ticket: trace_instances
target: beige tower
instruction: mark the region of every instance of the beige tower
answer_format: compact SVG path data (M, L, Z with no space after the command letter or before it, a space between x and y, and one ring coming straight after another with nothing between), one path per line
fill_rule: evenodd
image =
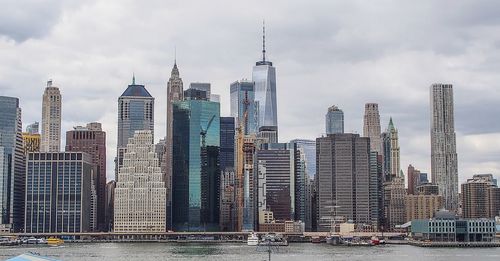
M58 87L52 86L52 80L47 81L47 86L43 95L42 110L42 126L41 137L40 152L60 152L61 134L61 125L62 103L62 98Z
M366 103L365 106L364 122L363 131L363 137L370 137L370 147L371 151L377 151L381 156L381 136L380 117L377 103Z
M136 131L134 137L129 139L127 146L127 151L124 155L123 165L119 170L119 180L116 184L115 192L114 215L114 232L165 232L166 228L166 191L164 177L161 171L153 142L153 136L152 132L148 130Z

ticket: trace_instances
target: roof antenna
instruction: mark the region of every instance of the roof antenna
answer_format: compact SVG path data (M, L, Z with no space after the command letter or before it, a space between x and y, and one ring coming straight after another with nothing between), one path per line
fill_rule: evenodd
M176 65L176 47L174 44L174 65Z
M263 60L265 63L265 51L266 53L265 48L265 20L263 20L263 51L262 49Z
M135 72L133 72L132 86L133 85L135 85Z

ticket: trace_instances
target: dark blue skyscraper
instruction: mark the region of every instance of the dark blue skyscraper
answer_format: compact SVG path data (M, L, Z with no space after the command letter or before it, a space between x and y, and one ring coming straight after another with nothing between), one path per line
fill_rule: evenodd
M234 169L235 161L235 118L231 117L221 117L220 120L220 167L221 171L225 171L227 169Z
M220 138L220 103L203 100L186 100L173 102L173 166L172 189L172 220L174 231L198 231L217 230L219 226L219 191L220 173L219 160Z
M135 82L135 78L134 76L132 82L118 99L118 130L117 151L116 166L115 173L117 173L118 169L122 166L123 156L126 151L126 146L128 142L128 139L134 136L135 131L140 130L149 130L154 132L154 99L146 89L144 85L137 85ZM114 180L118 180L117 176Z
M0 96L0 205L0 231L12 231L16 232L22 230L24 215L24 211L25 171L23 155L22 125L21 118L21 111L18 98Z

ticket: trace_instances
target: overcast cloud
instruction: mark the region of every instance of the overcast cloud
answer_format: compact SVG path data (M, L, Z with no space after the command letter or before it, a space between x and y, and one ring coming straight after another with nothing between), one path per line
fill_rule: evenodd
M410 163L425 172L430 172L429 103L429 86L435 82L452 83L454 87L456 124L460 182L477 173L492 173L498 177L500 173L500 73L500 1L288 1L142 1L122 0L82 1L0 1L0 95L20 97L24 125L41 120L41 101L46 81L52 78L63 94L63 132L92 121L102 122L108 138L108 179L114 178L113 161L116 152L117 99L131 81L134 72L138 83L145 85L155 98L155 141L165 135L166 86L177 48L177 63L186 88L190 82L211 82L214 93L221 94L221 115L229 115L229 83L244 78L251 78L252 65L261 58L261 21L266 20L267 57L275 64L277 72L278 116L281 143L296 138L314 139L324 133L324 116L328 107L335 104L345 111L346 131L362 133L362 118L365 102L379 102L383 129L387 126L390 115L399 131L403 172Z

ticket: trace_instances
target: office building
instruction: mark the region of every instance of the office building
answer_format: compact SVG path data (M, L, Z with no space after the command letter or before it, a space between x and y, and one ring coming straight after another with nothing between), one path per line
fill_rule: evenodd
M235 118L231 117L221 117L220 120L220 169L222 173L227 169L232 169L234 173L235 163Z
M381 135L382 143L383 166L384 178L387 183L397 177L405 178L401 176L400 157L400 150L398 136L398 132L393 123L392 118L390 120L387 130Z
M115 160L115 174L118 174L120 168L123 164L123 156L126 151L128 140L134 136L135 131L142 130L150 130L154 135L154 99L146 89L144 85L140 85L136 84L134 75L132 82L118 99L118 129L117 152L117 157ZM118 175L116 175L114 180L119 181Z
M41 143L41 152L60 152L61 136L61 126L62 104L62 98L60 93L59 88L52 85L52 80L48 80L43 96L42 109L42 120Z
M39 122L35 122L31 124L29 124L26 128L26 132L30 134L40 134L39 131Z
M97 230L104 231L106 226L105 221L105 200L106 178L106 133L102 130L101 123L95 122L87 123L86 127L78 126L72 130L66 132L66 152L86 152L92 156L92 163L96 168L96 179L92 181L95 183L95 188L97 195L96 207L97 211Z
M0 231L5 232L18 232L22 230L24 221L25 179L25 170L23 148L21 112L18 98L0 96L0 205Z
M354 223L359 225L366 224L371 224L370 209L370 139L365 137L361 137L357 134L347 134L336 134L330 135L316 139L317 171L317 178L315 179L317 192L318 212L317 221L318 231L330 231L331 219L334 217L341 217L347 220L353 220Z
M405 218L407 222L418 219L429 219L434 217L435 213L443 208L442 196L438 195L411 194L405 195L405 203L406 213Z
M221 172L221 177L220 181L221 185L220 190L220 210L219 221L220 231L236 231L236 216L235 216L237 212L235 208L236 206L236 190L235 173L234 169L227 168Z
M240 81L236 81L230 85L230 107L231 117L234 117L236 119L235 126L239 128L240 124L243 128L243 132L245 135L254 134L258 133L259 120L259 116L258 112L259 106L255 99L255 87L254 82L245 80Z
M417 194L416 188L421 184L421 174L420 170L416 169L410 164L408 167L407 175L408 179L408 194L411 195Z
M334 106L329 107L325 119L326 134L335 134L344 133L344 114L342 110L337 107L338 106L332 105Z
M220 177L219 155L220 141L220 103L203 100L184 100L173 103L173 140L172 215L173 227L175 231L210 231L219 229Z
M264 139L266 143L278 143L278 128L275 126L262 126L263 127L260 127L258 132L256 137Z
M381 132L380 117L377 103L366 103L365 106L364 120L363 131L363 137L367 137L370 138L370 147L371 151L375 151L382 155L381 148Z
M161 171L159 160L155 152L155 146L153 142L153 136L152 132L148 130L136 131L134 135L127 144L127 151L124 155L123 165L119 170L120 179L116 182L114 210L114 232L134 233L143 232L166 232L166 191L163 173Z
M211 101L211 84L209 83L202 83L196 82L194 83L190 83L189 88L190 89L204 91L206 96L207 100Z
M114 215L114 198L116 185L116 181L112 180L106 184L106 194L105 215L105 219L106 227L105 231L109 231L109 232L113 231Z
M396 177L389 181L384 183L384 200L385 222L385 230L391 231L397 226L406 223L405 213L406 215L405 200L406 192L404 179L401 177Z
M500 203L498 200L500 195L500 189L494 184L492 174L486 175L475 175L465 183L461 184L462 208L462 214L464 218L493 218L499 215L500 209L499 207Z
M255 100L258 104L258 118L259 122L257 129L264 126L272 126L277 128L278 124L277 118L276 73L275 67L273 67L273 63L266 60L265 39L265 30L263 30L263 41L262 60L257 62L253 68L252 79L255 85Z
M385 213L384 214L383 201L384 194L383 191L383 183L382 164L380 155L375 151L370 151L370 171L369 184L370 218L371 226L374 231L376 231L383 225Z
M294 159L294 150L290 148L290 145L286 143L267 143L262 145L256 152L257 165L259 174L259 199L258 197L259 212L266 210L273 212L274 219L282 221L294 219L295 196ZM301 175L305 178L305 172ZM264 186L260 186L261 184L265 184Z
M91 232L92 215L92 179L94 175L95 169L92 163L92 156L83 152L68 152L50 153L36 152L34 153L28 153L26 169L26 204L25 211L26 215L25 226L25 233L68 233Z
M457 210L458 200L458 174L456 144L456 137L454 127L454 114L453 89L451 84L433 84L430 88L431 122L431 165L432 183L439 185L439 194L443 196L444 204L446 209L453 211Z
M29 152L40 152L41 135L36 133L23 132L22 134L23 144L23 150L25 155Z

